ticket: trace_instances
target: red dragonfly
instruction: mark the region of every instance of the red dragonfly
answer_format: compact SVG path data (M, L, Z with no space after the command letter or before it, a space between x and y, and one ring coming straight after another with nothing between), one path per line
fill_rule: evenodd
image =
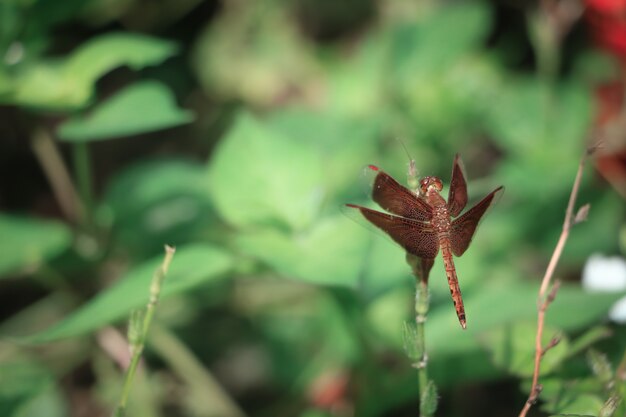
M467 203L467 188L460 157L457 153L454 161L448 199L447 203L440 193L443 186L439 177L427 176L420 180L418 189L413 192L401 185L389 175L374 165L369 165L370 169L376 172L371 198L392 215L353 204L347 204L348 207L358 209L367 220L385 232L410 254L418 257L421 261L420 278L427 282L429 273L440 248L451 294L458 318L462 328L466 329L466 317L461 293L452 256L461 256L468 248L480 220L494 200L495 196L503 190L502 186L498 187L465 213L457 218Z

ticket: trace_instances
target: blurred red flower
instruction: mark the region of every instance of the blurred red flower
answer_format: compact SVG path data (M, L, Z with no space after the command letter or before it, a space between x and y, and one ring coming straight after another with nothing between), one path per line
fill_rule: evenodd
M596 107L594 136L602 145L601 149L597 152L595 160L596 167L600 174L626 199L626 137L623 133L626 125L625 100L624 93L626 89L626 0L584 0L586 7L585 15L590 28L591 35L597 46L614 56L621 65L622 76L615 79L606 81L595 88Z
M610 13L618 13L623 12L626 8L626 2L623 0L585 0L585 3L588 8L599 12Z
M333 409L337 408L341 409L346 407L346 398L349 381L349 376L345 370L328 370L319 375L313 382L309 388L309 398L314 405L320 408L329 409Z
M626 0L585 0L586 10L586 16L591 28L591 33L593 38L599 47L617 56L623 64L626 64Z

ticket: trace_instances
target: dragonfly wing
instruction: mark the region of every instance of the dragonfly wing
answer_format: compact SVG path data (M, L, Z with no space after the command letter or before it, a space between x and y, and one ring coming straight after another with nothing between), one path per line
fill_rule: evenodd
M486 211L494 201L495 196L503 190L503 186L497 188L464 214L453 221L451 227L450 239L451 243L452 251L455 256L461 256L467 249L471 241L479 222Z
M428 282L429 273L432 268L434 264L434 259L432 258L421 258L421 270L420 279L424 280L424 281Z
M346 206L359 210L365 218L386 233L409 253L422 258L435 258L439 250L439 246L436 232L428 223L384 213L364 207L350 204Z
M434 258L421 258L407 253L406 259L413 271L414 276L427 283L428 281L430 271L434 264Z
M466 181L463 172L463 165L459 155L457 154L454 161L448 198L448 211L452 217L458 216L466 205L468 198Z
M385 210L405 218L423 221L429 221L432 217L432 208L425 202L405 187L400 184L388 174L371 164L369 168L377 172L372 189L372 199L380 205Z

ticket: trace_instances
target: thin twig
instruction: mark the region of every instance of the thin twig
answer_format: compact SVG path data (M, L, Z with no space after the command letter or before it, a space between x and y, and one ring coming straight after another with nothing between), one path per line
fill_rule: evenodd
M578 169L572 189L569 200L561 234L545 273L538 295L538 310L537 329L535 343L535 352L533 378L529 396L518 417L525 417L532 405L536 402L541 390L541 385L538 383L539 377L541 359L545 352L556 344L551 342L545 349L542 345L542 339L546 312L549 305L554 299L558 286L558 282L547 296L546 294L551 283L553 275L568 237L571 227L576 223L575 218L574 208L582 177L583 169L588 156L595 150L591 148L586 150L579 163Z

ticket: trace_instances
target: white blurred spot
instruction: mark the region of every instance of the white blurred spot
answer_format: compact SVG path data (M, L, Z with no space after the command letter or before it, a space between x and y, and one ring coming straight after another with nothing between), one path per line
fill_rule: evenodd
M614 304L609 312L609 317L614 321L621 324L626 323L626 297L623 297Z
M584 267L583 272L582 284L585 289L591 291L597 291L614 292L621 291L626 289L626 261L620 257L607 257L597 254L593 254L587 261Z
M626 290L626 260L619 256L608 257L598 254L593 254L587 261L583 270L582 284L583 288L591 292L620 292ZM609 313L609 317L613 320L619 323L626 323L626 296L614 304Z

